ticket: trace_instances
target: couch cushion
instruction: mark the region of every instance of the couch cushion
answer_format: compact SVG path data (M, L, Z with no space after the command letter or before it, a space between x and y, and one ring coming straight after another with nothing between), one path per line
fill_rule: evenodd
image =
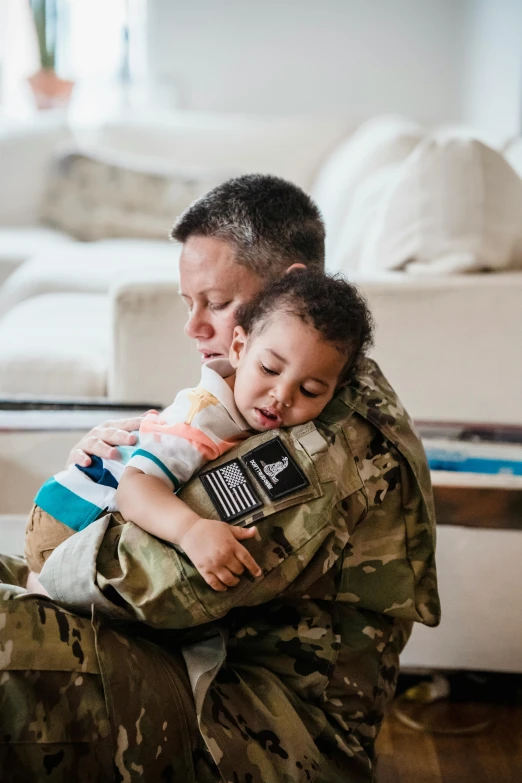
M89 241L113 237L167 239L174 220L191 202L231 176L235 172L174 168L156 160L105 150L88 151L72 150L63 153L57 157L51 171L48 189L42 202L41 217L42 221L81 240Z
M64 115L60 112L40 112L37 118L32 117L28 122L9 122L3 120L0 129L0 169L1 173L0 194L0 223L4 225L21 226L37 224L41 200L45 189L48 169L54 151L57 146L66 143L71 143L72 137L71 129L64 123Z
M110 329L109 297L84 294L53 294L26 300L10 311L0 322L0 396L13 394L60 397L99 397L105 395L109 353Z
M366 273L375 273L381 270L404 269L411 273L441 274L522 267L522 181L500 153L475 139L441 133L435 134L423 141L399 167L379 199L379 207L373 227L366 235L359 268Z
M353 233L363 234L367 221L366 215L373 215L374 200L359 199L357 207L357 222L351 224L350 237L340 244L341 233L347 221L352 219L354 200L365 180L382 169L405 159L425 135L425 130L410 120L395 116L381 116L363 123L356 132L337 147L323 165L313 189L312 194L322 213L326 227L326 256L329 268L333 270L345 268L350 269L357 264L357 256L350 256L352 246L357 247L358 242Z
M124 273L141 269L149 273L157 269L176 275L180 246L166 241L136 240L107 240L91 243L76 243L70 247L39 255L23 264L15 270L0 289L0 317L24 299L48 293L68 292L89 293L106 293L114 282Z
M73 240L62 232L43 226L21 226L11 227L0 226L0 285L16 267L28 259L43 252L53 251L66 245L73 245Z
M312 117L289 117L182 110L163 114L160 121L146 118L107 121L96 128L94 139L96 145L124 151L133 155L150 155L182 168L192 164L209 171L221 171L225 168L240 173L252 173L273 174L289 180L309 191L325 158L346 135L349 125L343 120Z

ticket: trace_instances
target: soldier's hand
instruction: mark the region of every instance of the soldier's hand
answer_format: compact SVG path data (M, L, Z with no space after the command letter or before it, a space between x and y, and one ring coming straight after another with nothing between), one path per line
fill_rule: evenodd
M78 464L84 467L90 466L92 455L107 459L116 459L118 455L117 446L136 444L137 438L133 431L139 430L140 425L143 420L144 416L125 419L107 421L90 430L72 449L67 460L66 467L72 464Z
M181 546L210 587L217 591L223 591L238 584L240 575L247 569L254 577L260 576L262 572L255 560L239 541L255 537L256 527L245 528L237 527L219 521L200 518L193 524L180 541Z

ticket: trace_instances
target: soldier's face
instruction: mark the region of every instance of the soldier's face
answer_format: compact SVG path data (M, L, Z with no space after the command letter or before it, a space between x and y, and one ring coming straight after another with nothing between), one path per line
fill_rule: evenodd
M239 305L250 300L263 286L262 278L236 262L233 250L227 242L211 237L195 237L190 238L184 243L180 258L180 293L188 307L189 315L185 328L187 335L195 340L203 363L213 358L228 357L235 325L235 311Z
M315 419L334 395L337 382L346 360L333 344L325 341L315 329L293 315L275 313L260 330L247 336L240 325L235 328L229 359L236 370L234 386L234 397L239 410L251 428L261 431L300 424Z

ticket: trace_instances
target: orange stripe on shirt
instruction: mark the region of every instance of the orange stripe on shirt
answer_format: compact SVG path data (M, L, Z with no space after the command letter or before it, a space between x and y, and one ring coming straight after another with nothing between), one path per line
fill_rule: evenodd
M149 419L144 419L139 430L145 434L151 433L161 435L169 435L179 437L186 440L203 455L206 460L210 461L220 456L230 449L242 440L249 436L247 433L241 433L229 440L224 440L216 443L208 436L199 429L190 425L182 423L177 423L170 425Z

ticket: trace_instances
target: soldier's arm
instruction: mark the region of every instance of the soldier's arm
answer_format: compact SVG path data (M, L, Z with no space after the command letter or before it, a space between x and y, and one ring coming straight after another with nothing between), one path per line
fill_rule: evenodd
M296 470L282 497L271 498L245 467L247 455L257 446L274 441L273 434L256 436L210 466L213 470L235 458L242 458L241 465L258 502L252 510L232 520L232 524L256 524L257 538L243 542L262 570L262 576L254 580L243 575L238 586L218 594L208 586L183 552L149 535L133 524L111 525L109 517L103 518L69 540L68 545L59 547L48 560L40 578L51 596L78 611L88 612L93 602L103 611L118 616L135 618L159 627L182 628L207 622L223 616L233 607L259 604L271 600L291 585L298 577L310 584L322 575L336 560L348 539L346 524L337 506L347 494L361 490L362 485L352 458L347 460L341 439L329 447L311 426L306 425L304 435L302 428L280 434L281 440ZM215 497L207 491L199 478L194 478L182 491L181 496L200 516L218 518L218 507ZM342 479L338 474L339 464L344 467ZM279 487L286 487L280 474Z
M242 542L262 568L262 576L254 579L243 574L238 585L218 593L208 585L184 553L151 536L132 523L107 528L108 516L71 539L71 545L58 549L48 561L41 578L52 597L81 613L88 613L93 603L107 614L124 619L137 619L157 627L172 628L186 628L224 617L233 607L255 605L272 600L288 588L301 576L309 584L315 582L337 559L347 538L344 522L330 502L325 508L324 497L272 514L257 522L256 539Z
M307 485L272 502L260 492L263 505L253 513L239 518L240 525L255 522L259 535L245 544L264 572L261 578L250 581L244 576L237 587L217 594L207 585L184 554L151 537L132 524L108 527L108 516L67 541L50 558L40 577L51 595L78 611L89 612L92 602L109 614L137 619L159 627L182 628L205 623L227 614L232 608L268 602L287 590L304 596L310 586L342 567L331 590L323 584L324 594L337 593L338 599L377 612L433 624L439 619L433 568L432 522L407 461L383 442L375 455L353 442L349 446L342 433L325 449L312 431L299 438L284 434L290 455L306 477ZM202 491L200 479L194 479L184 490L184 499L207 517L216 512L208 495ZM245 457L252 441L233 453ZM266 442L265 435L251 440Z

